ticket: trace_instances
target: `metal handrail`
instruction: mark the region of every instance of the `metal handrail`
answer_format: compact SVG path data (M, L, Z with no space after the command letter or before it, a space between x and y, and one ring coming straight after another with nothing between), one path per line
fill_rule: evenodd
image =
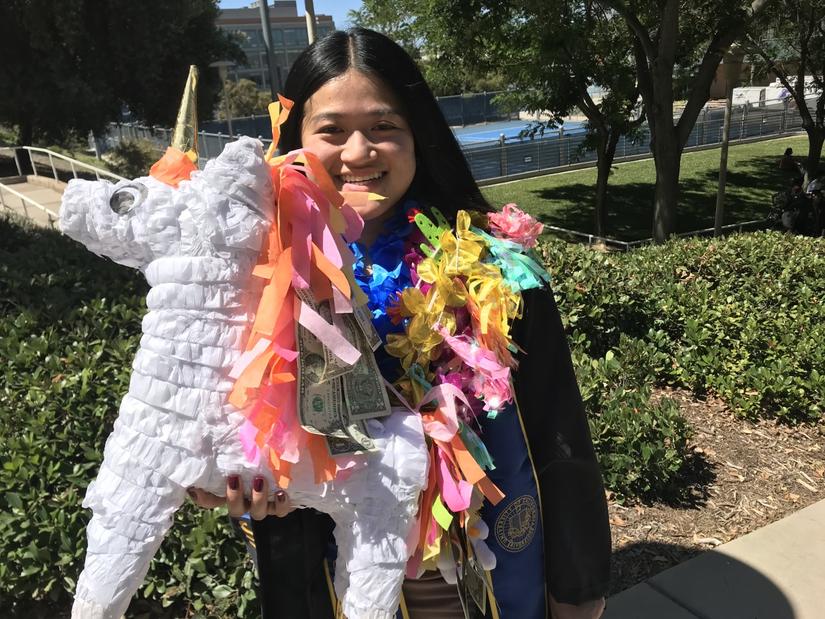
M27 218L31 219L26 205L29 204L43 211L48 215L50 225L53 225L55 221L59 219L59 214L45 206L13 189L4 183L0 183L0 204L4 208L10 209L12 207L7 206L2 192L7 191L19 198L23 207L24 214Z
M27 151L34 176L39 176L32 153L34 152L46 154L49 159L49 163L52 169L54 180L60 180L57 174L53 158L57 158L68 162L74 178L77 178L77 168L87 169L95 173L96 179L100 180L101 175L109 177L119 181L128 179L114 173L80 161L59 153L44 148L29 146L22 146L21 148ZM10 147L0 147L0 150L10 150L14 152L14 157L18 172L22 177L22 170L18 156L18 148Z

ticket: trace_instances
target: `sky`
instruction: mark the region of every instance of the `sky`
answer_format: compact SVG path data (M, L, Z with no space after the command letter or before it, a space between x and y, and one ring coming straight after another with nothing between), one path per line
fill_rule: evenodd
M360 0L314 0L314 9L316 14L324 14L332 16L336 27L340 29L346 28L348 24L346 16L349 10L359 8L362 4ZM220 0L219 4L221 8L243 8L251 5L251 0ZM304 4L303 0L297 0L297 6L299 15L304 15ZM274 0L269 0L270 7Z

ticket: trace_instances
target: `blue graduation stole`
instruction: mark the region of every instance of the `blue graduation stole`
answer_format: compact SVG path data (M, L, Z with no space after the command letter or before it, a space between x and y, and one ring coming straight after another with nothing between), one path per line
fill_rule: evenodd
M486 542L497 558L496 568L488 574L488 587L491 583L492 602L498 606L498 614L488 608L488 617L504 619L547 619L547 605L541 504L536 477L517 404L510 404L493 419L479 417L483 431L481 437L493 460L496 469L487 472L488 476L506 496L496 507L485 502L480 514L490 529Z

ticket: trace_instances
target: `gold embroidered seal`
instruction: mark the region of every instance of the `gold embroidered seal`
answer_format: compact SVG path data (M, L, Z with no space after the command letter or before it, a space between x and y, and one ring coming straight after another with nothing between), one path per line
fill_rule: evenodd
M519 552L529 545L535 534L538 522L538 510L536 500L531 495L523 495L512 501L499 515L495 523L495 533L496 539L501 547L510 552Z

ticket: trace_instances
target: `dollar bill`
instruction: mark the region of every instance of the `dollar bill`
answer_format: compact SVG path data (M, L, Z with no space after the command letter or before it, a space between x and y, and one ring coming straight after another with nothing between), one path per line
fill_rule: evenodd
M319 305L317 310L324 320L331 324L337 323L336 328L340 325L343 336L351 343L360 349L359 343L355 338L355 330L353 327L354 318L349 314L338 315L338 321L333 321L333 318L330 304L327 300ZM324 352L326 364L324 376L324 380L328 380L345 374L352 371L355 366L347 364L333 353L327 347L322 346ZM362 359L364 351L362 350Z
M366 422L362 420L351 421L345 426L345 430L350 438L360 445L363 450L372 451L376 449L376 446L372 438L370 437Z
M323 356L324 364L323 372L318 378L318 382L324 382L335 378L342 375L351 370L353 366L347 364L335 355L318 340L315 335L307 331L306 336L308 343ZM303 302L317 313L328 323L332 325L332 313L330 308L329 301L317 302L308 290L296 290L296 293Z
M301 422L307 429L328 437L328 446L331 454L355 453L359 450L370 450L375 448L362 420L390 415L390 402L377 364L357 319L351 314L342 314L334 321L344 337L363 353L355 365L347 365L325 347L319 339L300 324L296 324L296 341L299 352L298 368L299 396L298 400ZM329 323L334 324L331 308L327 302L317 303L308 291L298 291L299 298Z
M391 405L381 374L374 356L367 346L365 336L361 334L359 329L355 328L349 330L358 341L362 355L350 371L342 377L347 408L350 420L360 420L386 416L391 413Z
M328 451L333 456L338 456L346 454L357 454L375 450L376 446L371 437L369 437L366 425L363 421L348 424L345 429L347 434L347 437L331 436L325 437Z
M317 354L305 352L301 347L301 343L306 341L305 333L298 337L299 345L298 376L298 412L301 425L308 431L318 434L343 438L347 437L342 420L344 414L342 410L344 403L342 385L340 381L332 381L321 383L316 380L322 370L323 358ZM302 327L298 326L298 331L307 331Z
M344 394L342 379L338 377L326 381L322 380L326 365L320 341L301 325L296 323L296 343L299 351L298 364L298 414L301 425L308 431L324 436L329 453L333 456L362 453L377 448L369 436L366 425L363 421L350 421Z
M366 304L354 308L353 314L371 350L375 351L381 346L382 342L379 335L372 322L372 315L367 305Z

